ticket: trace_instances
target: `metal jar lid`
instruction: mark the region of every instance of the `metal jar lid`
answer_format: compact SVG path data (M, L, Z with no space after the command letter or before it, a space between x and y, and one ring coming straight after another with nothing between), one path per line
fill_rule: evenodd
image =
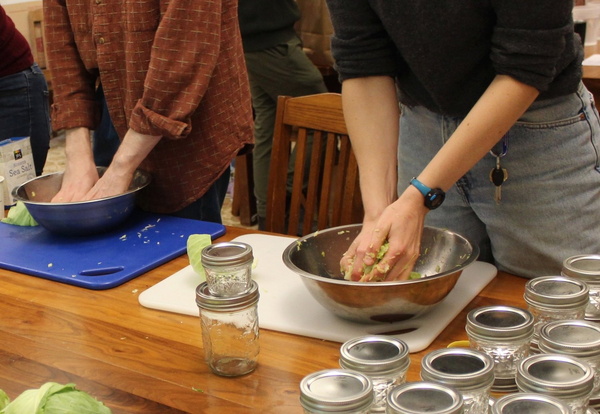
M461 394L454 388L442 384L427 381L411 382L391 388L388 394L387 401L387 414L419 414L423 413L442 414L458 414L463 413L463 399Z
M252 247L246 243L238 242L222 242L210 245L204 248L201 253L201 263L205 266L211 267L226 266L238 266L253 262L253 254Z
M557 354L537 354L524 358L517 367L516 384L521 392L530 392L550 395L564 399L582 398L590 394L593 388L594 370L589 364L582 360L573 356Z
M426 381L438 382L447 385L452 386L461 391L467 391L491 386L494 381L494 360L488 355L482 352L468 348L446 348L433 351L424 356L421 362L421 378Z
M364 375L355 371L339 369L327 369L310 374L304 377L300 384L300 402L303 408L313 413L353 413L367 410L372 405L374 396L372 383L370 379Z
M570 414L571 410L567 404L561 400L551 396L533 393L522 393L518 393L505 395L497 399L491 409L491 414Z
M568 308L586 305L589 300L589 289L585 282L572 278L564 276L542 276L530 280L526 283L525 288L524 299L529 305L536 306L559 308Z
M539 335L539 348L541 352L548 353L553 353L566 354L582 358L587 358L600 355L600 325L596 323L584 320L557 320L545 324L541 327Z
M355 338L349 340L342 345L340 349L340 366L345 369L355 370L369 376L388 375L398 371L406 370L410 364L409 351L407 344L401 340L391 337L379 335L369 335Z
M534 319L531 313L527 310L515 307L498 305L494 306L483 307L472 310L467 316L466 331L471 336L487 339L518 340L527 338L533 335L534 329Z
M578 255L565 259L563 263L562 273L566 276L581 279L585 281L600 282L600 255L591 255Z
M235 295L227 296L215 296L210 293L207 282L201 283L196 289L196 302L201 311L202 309L214 311L230 312L243 309L253 305L259 301L259 293L258 284L253 280L251 280L249 289L246 291Z

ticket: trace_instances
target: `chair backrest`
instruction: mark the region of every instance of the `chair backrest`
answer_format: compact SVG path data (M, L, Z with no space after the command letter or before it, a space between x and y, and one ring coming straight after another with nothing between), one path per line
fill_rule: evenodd
M271 159L266 218L266 231L295 235L304 235L320 229L361 222L363 217L363 209L359 187L357 163L351 147L342 109L341 95L337 93L324 93L299 97L280 96L278 100ZM293 177L290 194L288 181L291 156L293 160Z

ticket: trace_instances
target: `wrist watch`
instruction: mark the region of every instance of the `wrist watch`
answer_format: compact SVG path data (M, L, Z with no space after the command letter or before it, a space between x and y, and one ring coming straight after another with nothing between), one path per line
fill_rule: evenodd
M427 186L421 182L414 176L409 183L419 190L425 199L424 203L426 207L432 210L438 208L443 202L445 198L445 192L439 188L431 188Z

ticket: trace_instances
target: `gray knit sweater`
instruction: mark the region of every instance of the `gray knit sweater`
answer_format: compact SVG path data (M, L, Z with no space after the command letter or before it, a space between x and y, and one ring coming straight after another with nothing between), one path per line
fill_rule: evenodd
M410 105L422 105L435 112L452 116L465 116L490 83L496 74L506 74L541 91L538 100L565 95L576 91L581 78L581 65L583 50L579 37L573 32L572 0L327 0L330 10L335 33L332 39L332 50L341 81L350 78L383 75L395 77L401 94L401 102Z

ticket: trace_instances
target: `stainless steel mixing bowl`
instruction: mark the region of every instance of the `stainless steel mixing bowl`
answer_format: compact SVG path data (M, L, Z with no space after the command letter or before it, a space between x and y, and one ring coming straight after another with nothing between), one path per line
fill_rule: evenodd
M51 199L58 193L62 184L63 172L49 174L37 177L24 183L13 190L13 195L17 201L22 201L33 218L42 226L51 232L67 235L87 235L99 233L112 229L126 220L134 212L136 194L150 182L150 175L146 172L137 170L128 190L122 194L111 197L81 202L52 203ZM101 176L107 168L98 167L98 171Z
M315 232L299 239L290 244L283 253L283 260L287 267L298 274L313 297L324 307L341 318L364 323L376 323L393 322L412 318L425 312L444 299L454 287L463 270L477 259L479 252L478 246L473 245L464 237L448 230L430 227L425 227L422 238L421 253L413 271L421 273L424 277L419 279L402 281L362 282L343 280L339 263L343 254L360 231L361 225L348 225Z

